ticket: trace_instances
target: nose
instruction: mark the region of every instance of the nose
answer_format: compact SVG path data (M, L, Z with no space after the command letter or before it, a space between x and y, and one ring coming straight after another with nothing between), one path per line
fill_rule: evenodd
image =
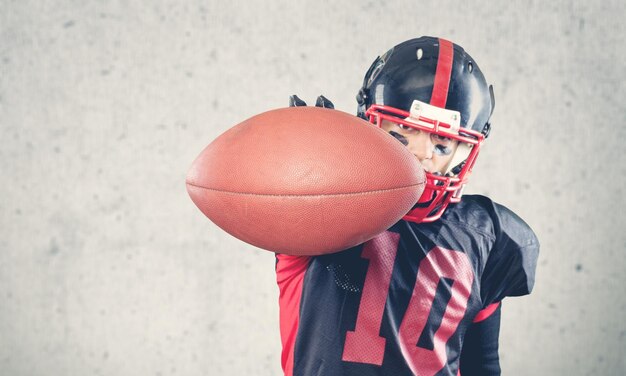
M430 135L426 132L421 132L420 134L416 135L409 145L411 151L419 160L422 163L431 159L433 155L434 145L432 142Z

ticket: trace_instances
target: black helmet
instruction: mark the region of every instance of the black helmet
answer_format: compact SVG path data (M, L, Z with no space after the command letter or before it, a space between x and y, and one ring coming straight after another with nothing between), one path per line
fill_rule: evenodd
M489 120L495 105L493 90L487 83L477 64L462 47L444 39L431 37L422 37L406 41L394 47L375 60L366 73L362 86L357 95L358 115L379 125L383 118L428 132L458 140L459 146L445 175L427 173L427 186L417 206L404 218L418 222L434 221L439 218L449 203L459 201L465 184L475 161L480 145L490 132Z

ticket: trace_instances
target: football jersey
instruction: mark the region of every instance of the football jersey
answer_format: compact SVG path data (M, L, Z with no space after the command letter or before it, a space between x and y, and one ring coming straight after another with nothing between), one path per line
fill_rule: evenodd
M464 335L480 311L509 296L526 295L532 290L539 243L531 228L511 211L483 196L467 195L458 203L450 206L439 220L432 223L415 223L402 220L366 243L337 253L319 256L293 256L277 254L276 270L279 294L283 370L287 376L304 376L457 375Z

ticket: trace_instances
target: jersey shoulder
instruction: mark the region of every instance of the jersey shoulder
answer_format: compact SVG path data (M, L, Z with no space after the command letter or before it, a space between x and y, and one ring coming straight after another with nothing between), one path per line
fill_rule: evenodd
M511 242L519 247L523 247L534 244L538 244L537 237L529 225L516 214L505 206L495 202L486 196L478 195L464 195L459 203L450 205L442 217L443 221L455 222L491 237L498 242Z
M501 300L506 296L516 296L525 295L531 292L534 284L536 267L539 250L539 242L532 228L512 211L506 207L493 201L487 197L479 195L469 195L463 197L460 203L453 206L444 220L460 222L493 236L493 243L489 251L482 278L481 295L487 304Z

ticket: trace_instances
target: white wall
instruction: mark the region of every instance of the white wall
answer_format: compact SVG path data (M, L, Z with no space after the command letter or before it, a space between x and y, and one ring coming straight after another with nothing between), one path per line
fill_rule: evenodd
M285 106L290 93L311 101L322 92L342 110L352 112L364 72L375 57L400 41L422 35L444 36L465 47L495 86L497 102L492 135L479 159L469 190L486 194L518 212L537 232L542 244L535 292L529 297L505 300L501 347L504 375L620 375L626 373L625 212L625 39L623 2L369 1L222 1L20 1L0 0L0 375L277 375L280 371L277 301L273 256L228 236L201 215L186 194L184 180L189 165L204 146L229 127L263 110Z

